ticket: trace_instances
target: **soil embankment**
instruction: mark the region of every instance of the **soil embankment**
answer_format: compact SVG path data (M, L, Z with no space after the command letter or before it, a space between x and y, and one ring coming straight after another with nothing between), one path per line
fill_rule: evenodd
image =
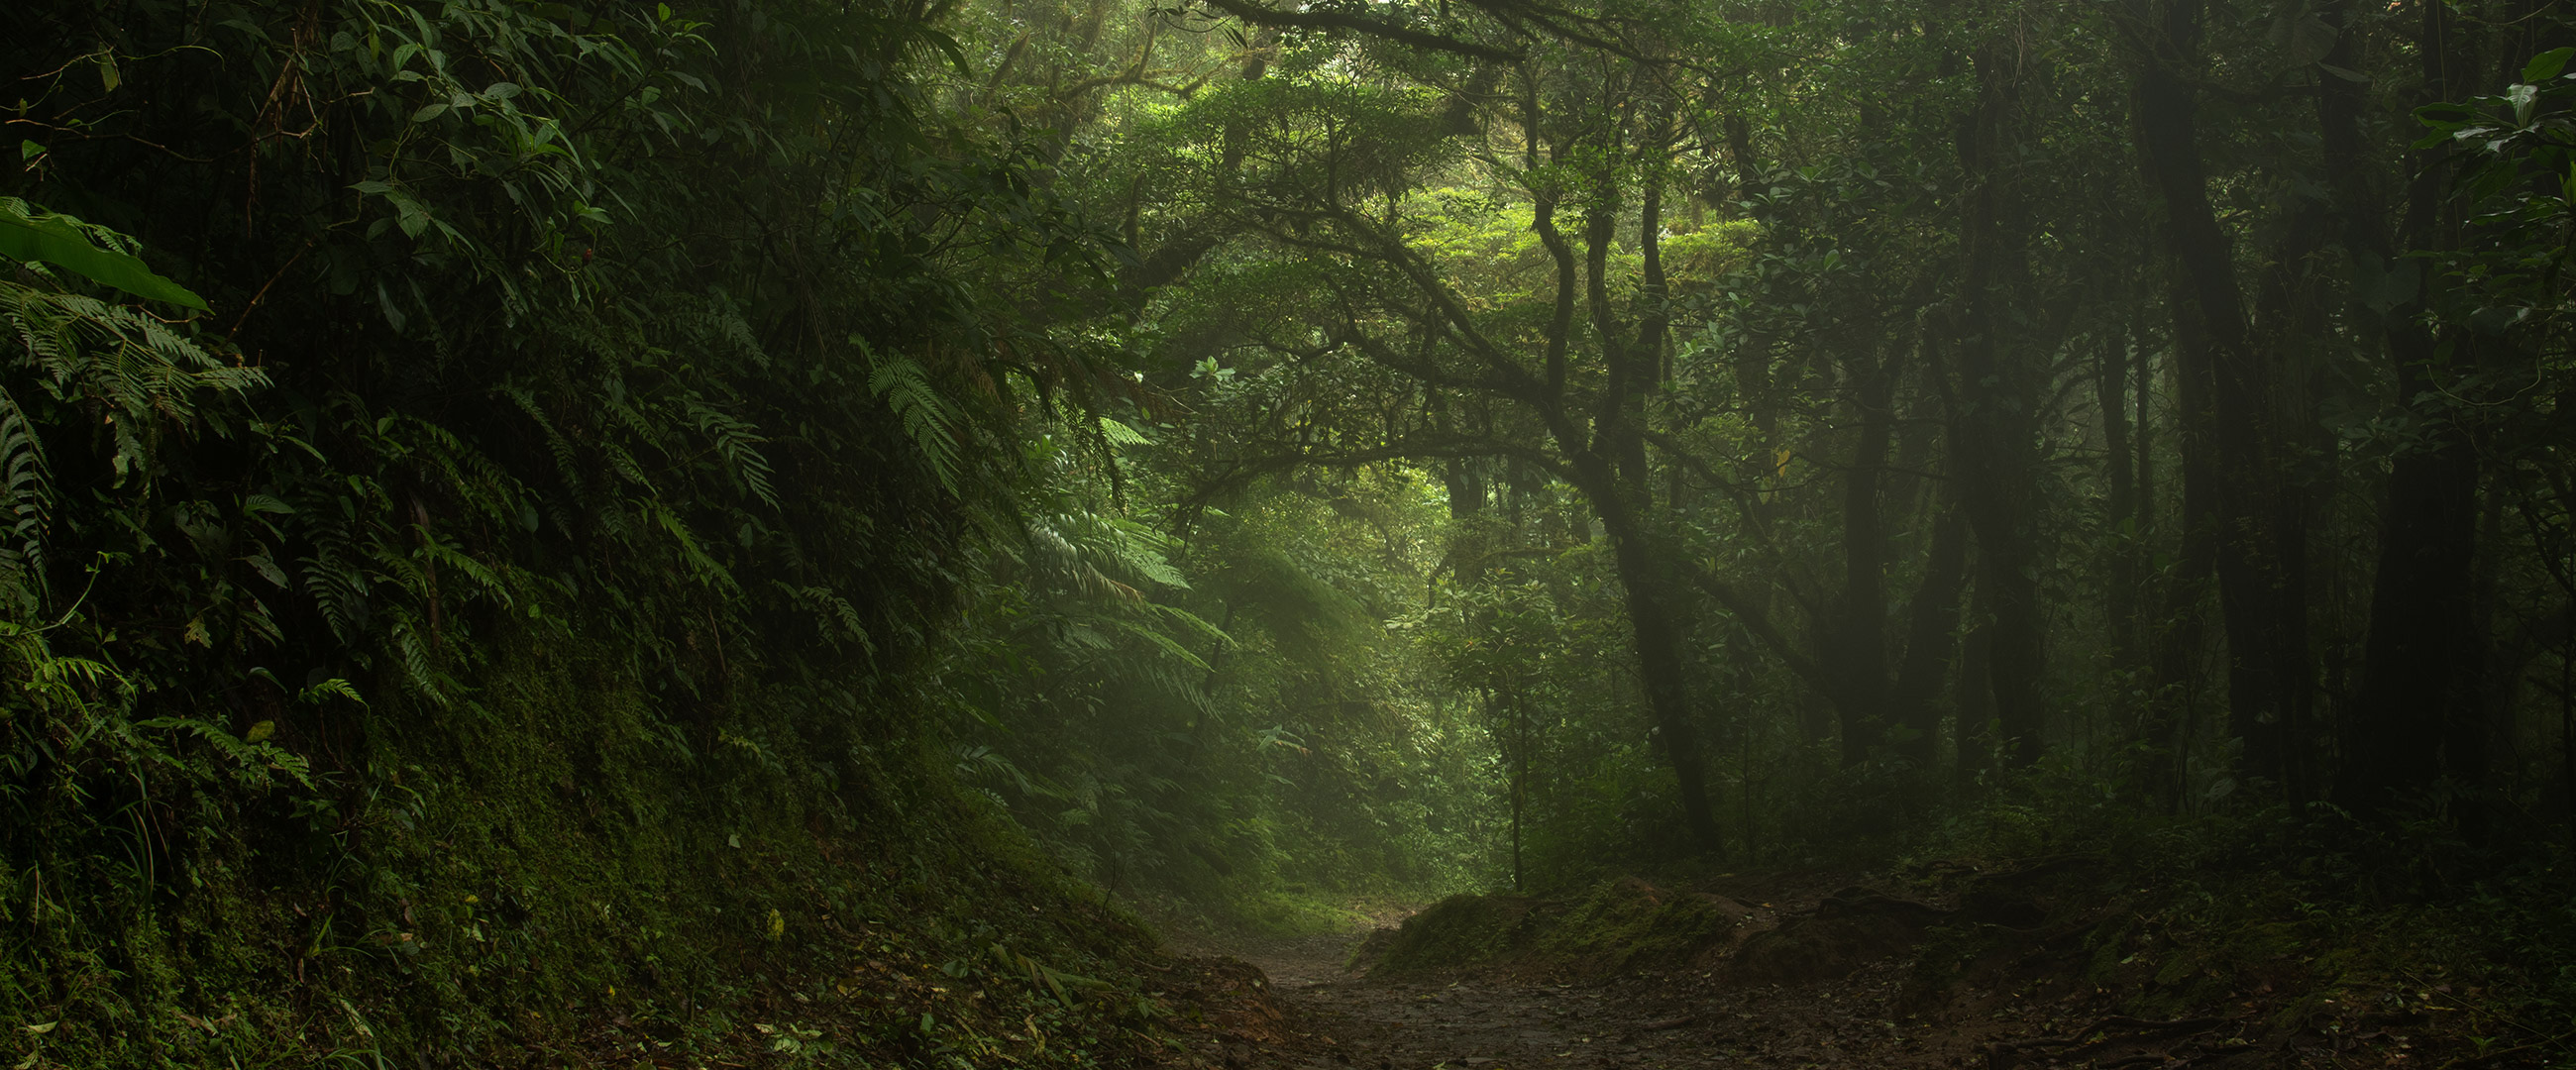
M2499 1044L2482 1052L2430 994L2415 1006L2291 989L2251 972L2173 968L2174 954L2149 955L2111 902L2080 893L2088 864L2064 860L1911 882L1903 895L1827 873L1722 881L1682 891L1623 880L1565 899L1449 899L1411 917L1403 929L1240 946L1238 958L1184 958L1171 974L1188 1042L1163 1065L1201 1070L1524 1070L1528 1068L2153 1067L2539 1066L2547 1052ZM1682 935L1639 926L1639 917L1684 926ZM1727 908L1742 908L1731 926L1709 922Z

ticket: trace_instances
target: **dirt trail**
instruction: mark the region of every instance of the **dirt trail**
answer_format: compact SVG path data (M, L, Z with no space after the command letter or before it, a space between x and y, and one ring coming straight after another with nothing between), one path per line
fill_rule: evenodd
M1901 963L1876 963L1828 985L1788 986L1726 983L1715 969L1628 974L1594 981L1560 981L1499 971L1394 980L1370 980L1343 968L1364 930L1341 935L1238 943L1227 949L1236 961L1259 969L1259 976L1209 957L1184 960L1211 988L1230 989L1240 1009L1213 1015L1201 1042L1170 1065L1235 1070L1513 1070L1608 1067L1709 1068L1849 1066L1897 1067L1957 1065L1973 1044L1963 1035L1928 1044L1893 1025L1888 1013L1902 977Z
M1338 958L1271 956L1259 962L1272 982L1284 1016L1275 1035L1213 1037L1181 1065L1271 1070L1478 1068L1594 1067L1955 1066L1959 1044L1923 1045L1885 1020L1884 1009L1895 988L1893 970L1845 979L1831 994L1765 989L1720 993L1710 978L1691 976L1624 977L1593 985L1469 977L1451 981L1370 981L1341 973Z
M1675 1013L1676 993L1669 981L1637 978L1590 986L1474 977L1448 981L1373 982L1341 974L1337 960L1273 958L1261 965L1275 977L1312 978L1301 983L1275 982L1299 1035L1280 1043L1231 1050L1228 1065L1264 1068L1352 1066L1382 1068L1572 1066L1728 1066L1733 1056L1712 1049Z
M1738 895L1765 908L1747 927L1767 931L1734 943L1724 960L1578 981L1504 969L1398 979L1367 979L1342 967L1363 932L1295 940L1236 943L1225 957L1184 957L1171 971L1190 1042L1162 1065L1177 1070L1522 1070L1607 1067L1811 1070L1815 1068L2220 1068L2444 1065L2397 1030L2284 1014L2278 998L2213 1006L2196 1016L2151 1021L2115 1013L2115 997L2048 954L2018 955L2019 966L1923 989L1913 960L1922 934L1853 951L1888 919L1928 905L1809 886ZM1785 955L1825 966L1802 977L1776 972ZM2463 1065L2527 1065L2503 1058Z

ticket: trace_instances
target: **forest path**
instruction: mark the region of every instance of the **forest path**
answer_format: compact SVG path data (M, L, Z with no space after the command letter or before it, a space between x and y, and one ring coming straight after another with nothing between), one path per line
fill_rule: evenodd
M1166 1070L1749 1070L1838 1070L1844 1068L2035 1070L2046 1067L2141 1070L2539 1065L2549 1040L2488 1052L2468 1035L2469 1016L2434 1020L2422 1009L2300 992L2278 955L2221 985L2214 945L2169 953L2208 969L2181 975L2133 953L2107 975L2088 935L2095 921L2129 909L2116 901L2077 900L2061 924L2034 924L2046 881L2065 874L2079 892L2092 887L2089 864L2074 856L1983 873L1974 904L1953 893L1908 900L1844 882L1861 874L1782 873L1706 882L1701 892L1656 894L1715 894L1746 915L1741 937L1670 969L1583 973L1581 951L1543 963L1373 980L1344 969L1352 950L1372 928L1299 939L1184 939L1166 975L1180 1043L1160 1064ZM2168 1020L2131 1016L2123 997L2175 979L2206 991L2185 1014ZM1928 955L1959 956L1953 968L1917 966ZM1925 926L1954 918L1953 937L1935 937ZM1396 925L1401 911L1388 911L1375 926Z
M1196 1070L1590 1070L1598 1067L1681 1068L1946 1067L1983 1059L1987 1030L1953 1030L1921 1037L1897 1026L1891 1013L1906 967L1896 960L1872 964L1831 982L1786 986L1728 984L1713 971L1628 974L1573 983L1490 970L1465 976L1379 980L1360 977L1342 966L1364 931L1299 939L1234 941L1220 949L1198 940L1184 950L1229 956L1184 958L1174 971L1193 975L1181 983L1205 995L1209 1012L1190 1048L1165 1065Z

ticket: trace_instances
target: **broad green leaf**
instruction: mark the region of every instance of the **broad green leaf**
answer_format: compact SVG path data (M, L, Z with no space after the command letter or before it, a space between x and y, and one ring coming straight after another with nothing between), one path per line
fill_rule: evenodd
M2402 259L2392 266L2384 263L2379 258L2365 254L2355 262L2353 270L2353 295L2357 301L2375 313L2385 315L2416 298L2421 282L2421 263L2411 259Z
M398 225L407 236L417 238L425 231L430 221L426 208L415 199L407 196L396 195L391 197L397 210Z
M2274 44L2281 49L2290 67L2302 67L2320 62L2332 49L2338 36L2336 29L2313 14L2304 14L2299 17L2281 20L2273 27Z
M2560 47L2538 54L2528 62L2522 73L2522 81L2530 83L2543 82L2558 76L2572 57L2576 57L2576 47Z
M151 271L138 257L97 246L70 217L27 210L22 201L0 200L0 255L52 264L135 296L204 311L210 308L201 297L172 281Z
M953 37L935 30L923 29L922 35L950 64L959 74L968 74L971 70L961 47Z
M2536 106L2538 92L2537 87L2529 84L2517 84L2509 88L2504 96L2514 110L2515 121L2518 126L2529 126Z

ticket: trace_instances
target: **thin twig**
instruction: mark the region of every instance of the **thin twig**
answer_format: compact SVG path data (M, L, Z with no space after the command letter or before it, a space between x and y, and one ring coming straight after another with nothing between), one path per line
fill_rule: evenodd
M248 303L224 337L230 342L242 327L253 310L257 308L270 290L312 247L313 239L309 238L293 257L267 280Z

